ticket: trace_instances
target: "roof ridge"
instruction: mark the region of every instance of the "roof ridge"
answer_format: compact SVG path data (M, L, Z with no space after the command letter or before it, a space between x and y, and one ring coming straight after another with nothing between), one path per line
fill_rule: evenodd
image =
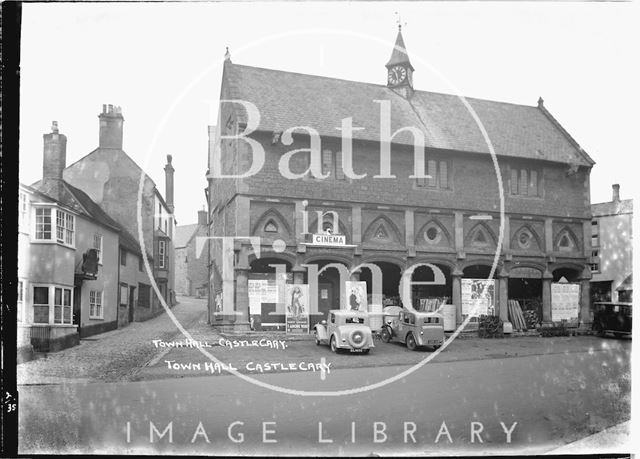
M363 81L332 77L328 76L297 72L263 67L252 66L241 64L231 63L227 65L238 67L261 70L278 73L283 73L330 80L367 85L389 90L391 93L396 94L393 90L384 84L374 83ZM533 105L520 104L512 102L495 100L450 93L430 91L418 89L414 89L413 93L424 94L432 94L459 98L463 98L466 100L474 100L483 102L487 102L536 109L537 107Z

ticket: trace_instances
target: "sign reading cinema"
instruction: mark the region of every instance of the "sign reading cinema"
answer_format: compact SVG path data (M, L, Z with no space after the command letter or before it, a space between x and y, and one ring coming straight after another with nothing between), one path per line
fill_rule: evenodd
M342 246L346 245L346 238L344 235L322 234L314 234L312 239L313 245L330 246Z

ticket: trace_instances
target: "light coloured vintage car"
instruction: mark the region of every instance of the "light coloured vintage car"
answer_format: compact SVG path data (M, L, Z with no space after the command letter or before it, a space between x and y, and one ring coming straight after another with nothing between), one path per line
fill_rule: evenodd
M398 307L390 307L385 310L385 322L380 332L381 339L385 342L394 341L404 342L409 350L414 350L418 347L429 346L435 350L442 346L444 342L444 320L442 314L435 312L430 312L410 311L406 309Z
M317 345L328 343L334 353L341 349L345 349L355 353L362 353L367 354L374 345L367 312L346 310L330 310L328 314L327 320L323 320L314 327L315 340Z

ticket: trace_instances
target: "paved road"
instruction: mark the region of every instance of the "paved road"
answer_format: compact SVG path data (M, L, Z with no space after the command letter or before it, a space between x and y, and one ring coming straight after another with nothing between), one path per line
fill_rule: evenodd
M22 387L20 391L20 452L137 453L263 454L367 455L371 452L431 454L462 452L477 454L542 453L628 419L630 380L628 346L613 354L601 352L581 352L434 363L392 384L372 391L341 397L301 397L274 392L227 375L119 383L72 384ZM331 390L371 383L402 370L407 366L380 367L334 370L322 380L320 373L308 372L263 374L256 377L262 381L302 390ZM168 442L169 430L162 439L149 443L150 421L161 433L171 421L173 443ZM373 431L376 427L387 435L386 440L376 443ZM509 429L517 422L508 445L501 421ZM481 444L476 436L471 443L471 428L480 429L482 423ZM434 443L444 421L452 441L444 434ZM322 439L332 439L334 443L320 443L318 431L320 421L323 427ZM127 421L130 426L130 443L126 443ZM352 422L355 422L355 443L351 439ZM414 434L405 437L405 428ZM278 443L265 442L274 438Z

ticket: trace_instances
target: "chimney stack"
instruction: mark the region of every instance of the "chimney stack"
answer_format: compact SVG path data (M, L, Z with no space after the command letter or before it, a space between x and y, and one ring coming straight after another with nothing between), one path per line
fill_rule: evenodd
M612 187L613 191L613 195L612 197L613 202L619 202L620 200L620 185L618 184L613 184Z
M66 166L66 149L67 139L65 135L59 133L57 121L52 121L51 133L43 135L44 146L43 155L43 180L54 179L61 180L63 176L63 171Z
M99 148L103 148L122 149L123 143L123 119L121 108L117 106L103 104L102 112L99 116Z
M170 213L174 214L174 169L171 163L172 161L172 156L167 154L167 163L164 168L165 172L165 184L166 188L165 199L170 212Z
M208 212L205 210L202 210L198 211L198 225L203 226L207 226L208 224Z

